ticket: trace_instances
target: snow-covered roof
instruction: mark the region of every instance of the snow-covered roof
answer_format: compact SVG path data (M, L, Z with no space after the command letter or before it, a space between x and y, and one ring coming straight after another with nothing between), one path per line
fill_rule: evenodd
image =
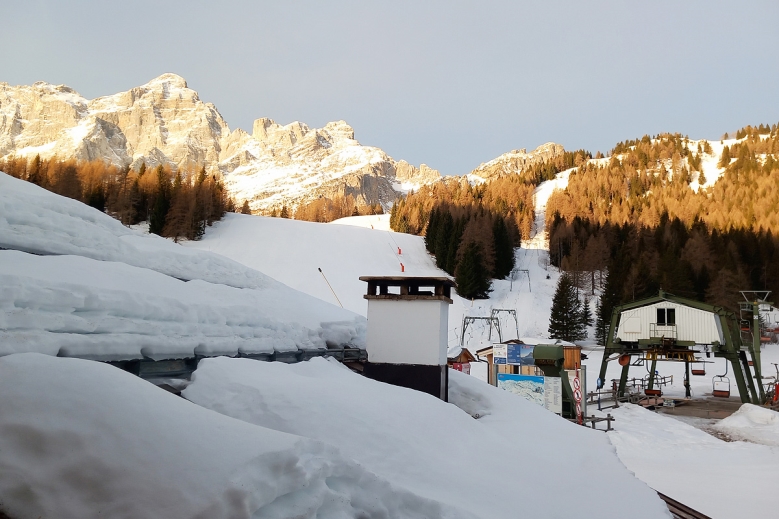
M109 360L179 358L200 355L267 353L341 345L363 348L367 320L356 314L297 291L253 269L213 253L185 247L159 237L130 230L112 218L77 201L55 195L36 186L0 173L0 249L0 266L0 355L26 351Z

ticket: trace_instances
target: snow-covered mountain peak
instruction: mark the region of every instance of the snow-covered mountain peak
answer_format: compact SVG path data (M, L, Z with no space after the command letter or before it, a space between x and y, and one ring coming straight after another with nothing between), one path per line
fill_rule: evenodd
M174 73L164 73L159 76L151 80L141 87L142 88L152 89L159 88L165 88L188 89L186 80L182 77Z
M538 147L534 150L528 153L526 149L514 150L503 154L488 162L483 163L469 174L484 179L489 179L506 174L515 174L520 172L525 168L537 163L541 163L564 153L564 149L562 145L551 142L548 142Z
M403 187L412 188L440 179L438 172L428 168L423 171L406 163L398 163L378 148L363 146L354 139L354 129L343 120L327 123L323 128L315 129L302 122L281 125L268 118L256 119L251 135L240 129L232 131L214 105L202 101L195 90L189 88L185 79L177 74L166 73L124 92L87 100L70 87L40 82L30 86L11 86L0 82L0 158L12 156L74 158L78 160L99 160L136 169L144 162L149 168L165 163L173 168L193 171L201 167L224 176L226 185L238 202L249 200L254 210L265 210L286 205L292 208L303 202L324 197L353 196L357 205L382 203L387 208L403 190L396 178L396 165L401 164Z

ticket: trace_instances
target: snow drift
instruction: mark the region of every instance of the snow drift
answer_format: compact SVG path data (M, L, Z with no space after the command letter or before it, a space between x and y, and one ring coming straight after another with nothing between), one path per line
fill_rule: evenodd
M751 404L743 404L736 413L721 420L711 427L716 431L725 434L735 440L742 440L770 446L779 447L779 415L776 411Z
M131 230L107 215L78 201L57 195L28 182L0 173L0 248L19 250L35 254L76 255L104 261L117 261L152 270L184 280L196 279L243 288L263 288L275 282L259 272L216 254L189 250L160 237Z
M337 363L321 359L290 365L238 359L216 358L202 361L184 395L187 399L218 412L258 425L323 441L346 452L367 469L395 485L435 501L444 502L483 518L516 518L519 510L528 517L575 517L598 489L609 489L609 500L598 501L598 517L668 517L667 510L653 491L624 469L604 433L576 426L527 401L455 371L450 374L450 396L456 407L426 394L369 380L353 373ZM566 495L560 500L558 491Z
M81 359L61 359L35 354L20 354L0 358L0 510L15 519L46 517L85 519L95 517L130 518L329 518L407 518L470 517L448 507L391 485L324 443L256 426L204 409L115 368Z
M705 514L718 519L740 519L744 517L771 517L775 515L776 502L772 492L755 492L756 488L767 489L775 478L776 467L779 462L779 453L775 447L743 442L726 442L679 420L628 403L610 411L616 418L617 430L607 433L623 463L640 478L655 489Z

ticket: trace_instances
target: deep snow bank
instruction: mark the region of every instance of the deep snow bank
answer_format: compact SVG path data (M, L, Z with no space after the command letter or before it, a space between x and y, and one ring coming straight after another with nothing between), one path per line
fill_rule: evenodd
M779 413L773 410L749 404L743 404L736 413L723 419L711 427L715 430L723 433L736 440L743 440L766 445L779 447Z
M450 508L399 489L343 456L337 449L317 441L286 434L236 420L195 405L108 365L77 359L59 359L36 354L25 354L0 357L0 510L15 519L46 517L85 519L95 517L128 518L336 518L394 518L469 517Z
M608 488L609 499L598 500L598 517L668 518L667 509L651 490L623 468L605 434L573 425L529 402L460 373L451 372L451 397L462 409L419 392L375 382L350 372L337 363L319 359L293 365L257 362L244 359L217 358L204 360L194 375L194 381L184 392L185 397L203 406L253 424L321 440L348 453L363 466L392 483L430 499L448 503L484 518L516 518L519 511L526 517L576 517L594 495Z
M16 251L0 251L0 355L32 351L53 355L74 356L107 360L119 360L146 357L158 359L205 355L270 352L326 347L328 342L364 347L365 319L277 283L262 290L242 289L199 281L185 282L153 271L115 262L98 261L76 256L36 256Z
M0 355L18 352L36 352L114 360L147 357L158 359L203 355L269 352L346 345L364 348L365 318L297 291L250 268L213 253L189 249L160 238L131 231L112 218L85 205L0 173L0 247L19 250L0 250ZM56 255L38 256L21 251Z
M103 213L80 202L54 194L35 185L9 176L0 172L0 248L12 249L38 254L65 254L82 256L105 261L117 261L152 270L184 280L200 279L208 282L225 284L240 288L262 288L277 283L261 273L219 255L187 249L155 235L143 234L127 228L118 221Z

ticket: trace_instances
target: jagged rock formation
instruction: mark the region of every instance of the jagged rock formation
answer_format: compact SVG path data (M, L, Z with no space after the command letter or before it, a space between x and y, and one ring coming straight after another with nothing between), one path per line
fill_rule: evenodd
M333 122L320 129L311 129L305 123L296 122L282 126L267 118L256 119L251 136L240 128L232 132L214 105L202 102L181 76L164 74L144 85L114 95L88 100L69 87L39 82L31 86L12 86L0 82L0 158L14 155L103 160L119 166L139 167L142 161L150 167L165 163L176 169L194 170L204 165L209 172L222 174L227 187L238 201L248 200L255 211L286 205L293 207L301 202L322 196L353 195L359 205L380 203L387 208L400 193L440 179L440 174L424 165L417 169L404 161L397 162L378 148L362 146L354 138L354 130L344 121Z
M540 146L528 154L527 149L513 150L498 157L488 162L482 164L471 172L469 176L474 176L484 180L489 180L503 175L516 174L520 173L522 170L535 164L542 163L550 159L563 154L565 150L562 145L550 142Z

